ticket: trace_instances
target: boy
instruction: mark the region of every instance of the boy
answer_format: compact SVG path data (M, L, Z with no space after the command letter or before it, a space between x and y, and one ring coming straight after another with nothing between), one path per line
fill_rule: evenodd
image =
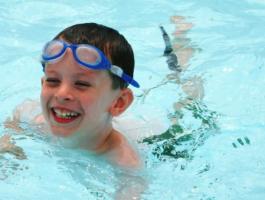
M121 114L129 107L133 100L133 93L127 86L130 84L139 88L139 84L133 79L134 63L134 57L132 48L125 38L114 29L101 25L93 23L75 24L65 29L61 32L51 41L47 43L43 50L42 57L42 63L44 72L44 76L41 81L42 86L41 93L41 103L43 114L35 118L35 123L46 123L51 133L57 136L66 138L66 140L70 140L72 144L96 153L105 154L112 162L125 167L138 167L140 164L140 160L136 152L129 144L123 135L113 128L112 123L112 118Z

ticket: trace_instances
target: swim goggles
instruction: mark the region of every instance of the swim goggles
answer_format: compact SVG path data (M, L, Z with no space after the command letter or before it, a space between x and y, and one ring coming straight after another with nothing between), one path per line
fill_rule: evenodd
M65 53L67 48L69 48L72 50L74 58L78 64L87 68L95 70L109 70L114 74L121 78L121 79L137 88L141 87L140 86L137 81L136 81L130 76L123 72L123 70L119 67L115 65L112 65L102 51L95 47L87 44L69 44L61 40L52 40L45 45L43 49L42 56L42 61L43 67L45 67L45 63L54 63L58 61L63 57Z

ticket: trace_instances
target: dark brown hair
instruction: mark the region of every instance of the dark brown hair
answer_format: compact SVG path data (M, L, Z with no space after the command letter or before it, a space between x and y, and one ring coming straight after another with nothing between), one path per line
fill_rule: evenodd
M122 35L116 30L103 25L98 24L94 23L84 23L82 24L77 24L69 27L60 32L54 39L58 39L61 38L66 41L70 43L79 44L89 44L94 46L103 51L108 58L111 63L120 67L127 74L133 78L134 66L134 54L131 46L128 42L123 35ZM124 81L119 77L110 72L109 73L112 80L112 89L122 88L121 89L128 87L128 83Z

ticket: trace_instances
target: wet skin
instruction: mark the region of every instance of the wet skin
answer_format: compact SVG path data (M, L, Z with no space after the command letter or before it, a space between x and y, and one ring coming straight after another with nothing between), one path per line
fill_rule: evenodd
M82 67L74 60L71 49L67 49L63 59L55 63L50 64L46 64L45 76L42 79L41 102L44 116L53 134L66 137L66 136L77 135L86 135L87 141L93 141L92 147L99 142L112 129L110 112L112 107L116 102L120 94L120 90L113 90L111 87L111 80L107 72L103 70L99 70L97 71Z

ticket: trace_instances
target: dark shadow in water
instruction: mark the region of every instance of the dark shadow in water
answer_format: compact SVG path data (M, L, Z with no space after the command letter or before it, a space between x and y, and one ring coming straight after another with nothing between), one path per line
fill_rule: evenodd
M195 128L190 129L180 124L173 124L163 133L156 135L150 137L144 138L142 142L152 145L152 154L157 158L164 161L167 157L176 158L183 158L189 160L193 159L193 152L201 145L202 145L207 138L218 130L217 119L218 115L215 111L211 111L201 102L195 102L192 104L188 104L183 108L186 112L191 112L193 118L201 124ZM177 116L181 119L185 118L185 114L181 111L176 111L171 114Z
M191 160L193 157L193 153L198 147L202 145L207 138L218 130L217 120L219 115L218 113L209 109L203 102L204 91L202 78L197 75L193 77L182 79L182 77L189 65L189 61L195 52L201 52L200 48L196 47L187 36L188 31L192 28L193 24L186 22L185 17L176 16L172 17L172 21L176 26L176 30L174 33L174 39L172 44L169 36L163 26L158 27L160 28L165 45L164 55L170 72L164 80L156 86L145 90L143 94L138 96L144 100L151 91L160 87L168 83L175 83L182 89L184 96L174 103L173 104L174 109L168 116L172 123L172 125L164 132L158 135L154 135L143 139L141 142L151 145L153 155L160 160L164 161L170 158L179 159L177 158L182 158L186 160ZM188 126L185 124L193 123L197 125Z

